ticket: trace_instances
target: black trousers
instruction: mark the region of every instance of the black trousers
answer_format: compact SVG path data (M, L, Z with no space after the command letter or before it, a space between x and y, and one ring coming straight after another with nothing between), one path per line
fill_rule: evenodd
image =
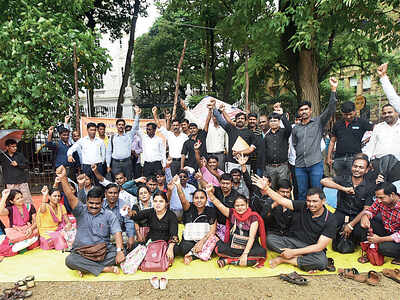
M156 161L154 162L144 162L143 171L143 176L147 177L150 176L154 175L156 171L162 169L162 166L161 161Z
M288 165L289 165L290 174L293 187L293 191L294 199L298 199L298 188L297 181L295 173L295 166L294 166L289 163Z

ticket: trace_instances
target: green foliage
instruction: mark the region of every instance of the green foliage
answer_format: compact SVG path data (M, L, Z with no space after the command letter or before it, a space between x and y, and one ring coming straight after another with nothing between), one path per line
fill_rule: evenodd
M78 85L82 87L91 85L99 89L102 85L101 76L110 68L109 57L104 49L98 46L99 36L88 29L80 18L86 10L92 7L92 1L88 0L33 0L29 1L19 0L9 1L0 21L0 128L15 128L24 129L30 134L46 128L68 113L68 109L71 104L74 93L73 44L76 43L78 59ZM88 69L99 76L86 77Z

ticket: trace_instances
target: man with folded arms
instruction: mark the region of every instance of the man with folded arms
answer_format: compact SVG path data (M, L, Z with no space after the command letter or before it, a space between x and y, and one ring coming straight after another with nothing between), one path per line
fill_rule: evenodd
M61 165L56 171L57 178L59 177L65 194L72 209L72 213L76 219L77 223L77 233L72 248L71 254L67 256L65 262L67 267L73 270L77 270L82 278L84 273L90 273L96 276L103 272L119 274L119 268L116 266L125 260L125 256L123 252L123 243L121 229L118 219L111 211L102 209L102 205L104 193L101 187L94 187L88 192L86 205L79 201L72 191L67 179L65 167ZM101 249L106 248L104 258L100 255L104 254L104 250L99 250L95 252L95 257L88 258L89 254L83 254L81 247L86 247ZM110 234L114 235L117 248L110 243ZM91 252L87 250L86 253Z
M321 189L317 188L313 188L309 189L306 196L308 201L301 201L297 200L293 201L281 196L281 195L270 188L268 179L265 178L253 177L253 183L260 188L263 195L267 195L279 205L293 211L293 215L292 222L289 228L288 236L284 236L273 234L268 234L267 239L267 247L273 251L280 253L281 255L269 261L272 269L280 264L285 263L297 266L304 271L325 270L328 265L328 261L325 250L328 245L336 235L336 223L335 219L325 206L325 196Z

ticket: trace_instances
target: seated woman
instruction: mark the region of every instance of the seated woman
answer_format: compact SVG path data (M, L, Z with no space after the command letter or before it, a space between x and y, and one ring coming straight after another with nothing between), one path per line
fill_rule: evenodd
M0 262L5 258L3 257L8 257L16 255L18 253L13 252L12 249L12 245L6 235L5 231L5 227L1 220L0 221Z
M184 263L189 264L203 249L203 247L208 240L216 242L217 238L215 237L217 213L215 208L206 206L207 202L207 193L203 190L196 190L193 195L193 203L191 203L187 200L180 184L180 180L178 175L176 175L168 186L175 185L177 189L177 192L183 208L183 217L182 219L184 224L193 223L197 221L210 224L211 226L209 231L205 234L203 238L197 241L190 240L186 240L184 235L180 244L176 246L174 250L175 254L184 256Z
M2 198L0 202L0 216L8 216L10 228L5 229L8 238L14 245L12 249L14 253L27 248L30 250L39 246L37 225L36 224L36 211L33 205L25 203L22 193L18 190L14 189L5 189L2 193Z
M129 214L135 222L140 222L143 220L147 219L150 229L148 234L146 238L146 242L149 240L153 241L162 240L166 241L169 245L168 244L168 249L166 254L170 262L172 262L174 258L174 246L179 242L178 235L178 223L176 215L168 208L168 200L166 194L163 192L159 191L154 194L153 201L153 208L141 210L138 212L131 210L130 209Z
M240 195L235 199L233 204L234 208L229 208L222 204L215 196L213 186L209 184L206 188L207 195L215 206L226 218L226 229L224 241L218 241L215 250L216 254L221 258L218 261L218 266L223 267L228 264L243 266L250 266L257 265L257 267L262 267L267 257L265 227L262 219L257 213L252 211L249 207L248 201L244 196ZM258 240L259 236L261 241L261 246Z
M40 237L40 247L45 250L55 249L60 250L67 248L67 245L60 231L63 229L68 230L72 229L72 226L68 217L66 209L63 205L59 203L61 199L61 194L59 190L53 190L49 191L48 187L44 186L41 192L43 196L41 205L40 205L36 219ZM47 203L48 198L49 198L49 202Z
M136 212L137 213L142 210L147 209L153 208L153 198L151 194L151 193L146 185L143 185L139 187L137 192L138 196L138 204L132 206L132 210ZM137 222L135 222L136 240L141 243L145 241L150 228L149 227L147 218Z

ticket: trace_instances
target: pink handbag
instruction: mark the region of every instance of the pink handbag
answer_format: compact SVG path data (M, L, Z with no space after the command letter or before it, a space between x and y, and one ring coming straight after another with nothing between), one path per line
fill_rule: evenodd
M147 247L147 253L140 266L141 271L146 272L166 272L169 266L169 262L166 253L168 248L168 244L163 240L160 240L149 243Z
M203 261L207 261L210 260L212 253L215 247L218 240L219 240L215 235L211 235L204 244L201 251L197 253L192 251L193 255L197 257Z
M147 249L145 245L139 245L129 253L126 257L125 261L120 264L122 270L124 274L135 274L146 255Z

